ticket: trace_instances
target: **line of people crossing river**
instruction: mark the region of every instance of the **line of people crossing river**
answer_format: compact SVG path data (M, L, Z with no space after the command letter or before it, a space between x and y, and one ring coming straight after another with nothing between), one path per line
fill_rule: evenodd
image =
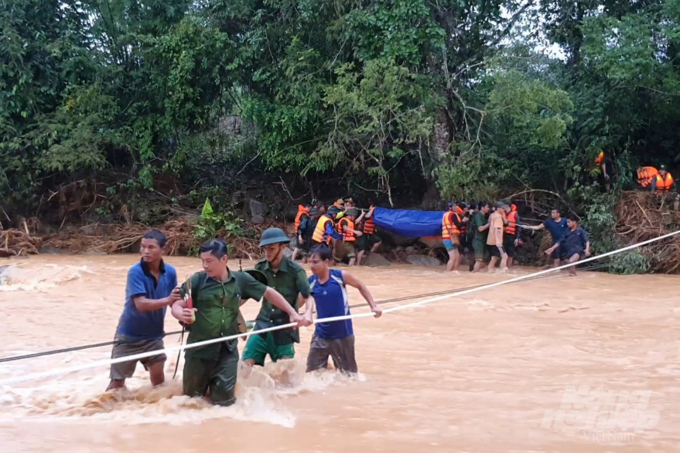
M262 333L256 331L293 323L300 327L312 325L314 310L319 318L350 315L347 286L356 287L377 318L382 313L365 284L346 270L334 268L333 248L341 242L347 251L350 265L361 264L367 252L376 252L383 241L376 234L375 207L360 211L350 200L339 200L327 209L311 204L300 206L295 225L297 244L293 257L288 258L285 252L291 240L282 229L271 228L263 232L260 244L265 256L252 270L234 271L228 267L228 246L219 239L208 240L198 249L203 269L180 282L175 268L164 260L165 235L159 230L148 230L141 242L141 260L130 268L127 277L124 307L115 333L112 359L154 351L159 354L140 360L154 386L165 382L164 326L167 309L189 331L187 344L232 336L249 330L239 308L248 300L262 301L253 329L240 357L237 340L228 340L186 350L182 379L184 392L187 396L208 398L212 403L227 406L235 403L235 390L240 358L246 367L262 366L268 356L271 361L294 359L294 344L300 341L298 329L290 328ZM451 202L442 219L442 240L449 254L448 270L458 272L465 251L474 255L473 272L500 265L501 272L512 264L521 228L549 231L554 242L548 251L558 265L563 259L573 262L590 253L590 243L587 233L579 227L577 218L563 219L558 209L553 209L551 218L537 226L522 225L515 206L501 201L492 208L486 201L473 205ZM306 362L308 372L327 368L330 357L336 369L345 373L358 373L352 320L316 323ZM133 376L138 360L111 364L109 390L123 389L127 378ZM311 276L294 260L300 252L304 253L311 271Z
M272 227L263 233L260 243L265 255L252 270L234 271L228 267L228 246L218 238L205 242L199 250L203 270L190 276L180 284L174 267L164 261L165 234L158 230L150 230L143 237L141 244L141 260L130 268L127 275L125 303L115 334L112 359L154 351L159 354L139 360L147 371L152 385L159 385L165 382L164 321L167 309L189 332L187 344L231 336L248 331L239 308L249 299L262 302L254 327L255 331L296 322L299 327L312 325L315 308L318 319L349 315L350 311L346 285L357 288L377 318L382 313L365 284L349 272L331 267L333 261L330 247L320 246L310 249L308 258L312 275L308 277L305 269L283 254L291 239L280 229ZM235 391L240 357L237 340L231 339L186 350L182 379L184 395L206 398L215 405L230 406L236 401ZM307 372L327 368L330 356L336 369L345 373L357 373L352 319L342 321L316 323L307 360ZM273 361L295 358L294 343L299 343L299 333L294 327L249 336L242 355L245 366L263 365L267 356ZM134 373L138 360L111 364L108 390L121 389Z

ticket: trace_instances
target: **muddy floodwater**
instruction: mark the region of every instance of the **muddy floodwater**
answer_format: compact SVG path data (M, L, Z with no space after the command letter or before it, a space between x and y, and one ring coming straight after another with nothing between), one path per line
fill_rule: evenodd
M202 400L182 397L180 377L171 379L178 354L168 353L165 385L152 390L141 364L128 384L128 392L104 395L109 369L101 366L47 379L0 386L0 451L5 452L405 452L519 452L680 451L680 278L671 276L618 276L583 271L578 277L556 276L497 287L374 318L354 320L360 376L348 379L332 371L305 375L304 363L312 330L303 328L295 362L271 364L238 381L236 406L229 408L212 407ZM110 256L42 256L3 262L1 301L0 357L111 340L123 306L126 271L138 258L132 255ZM445 274L444 269L394 265L388 267L351 269L368 285L376 300L415 295L502 281L508 275ZM108 359L111 347L100 348L0 364L0 380ZM181 277L200 268L199 259L169 258ZM244 306L245 318L253 320L259 304L251 301ZM167 313L166 331L178 330L178 323ZM362 301L357 291L350 289L351 304ZM164 340L167 347L178 345L178 335ZM535 272L530 269L513 270L513 276Z

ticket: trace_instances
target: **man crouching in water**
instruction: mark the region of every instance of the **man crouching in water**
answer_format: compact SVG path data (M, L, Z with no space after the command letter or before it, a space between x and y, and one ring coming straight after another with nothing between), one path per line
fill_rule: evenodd
M204 271L196 273L182 285L180 292L182 297L190 294L195 308L188 308L186 300L182 299L175 302L172 308L172 315L183 323L191 327L187 344L239 334L239 308L243 300L251 298L258 301L264 296L271 304L287 313L291 322L296 322L301 326L310 324L274 289L263 284L244 272L234 272L227 267L228 257L226 244L219 240L211 240L204 243L199 250ZM213 404L228 406L234 404L239 356L236 339L187 350L185 354L185 363L183 371L183 393L191 397L204 397L208 395Z

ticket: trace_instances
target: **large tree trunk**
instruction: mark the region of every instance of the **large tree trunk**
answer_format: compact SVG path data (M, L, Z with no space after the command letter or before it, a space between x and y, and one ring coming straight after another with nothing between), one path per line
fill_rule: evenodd
M441 158L447 154L451 141L451 137L446 110L443 108L438 111L434 131L435 139L434 141L433 156L437 163Z

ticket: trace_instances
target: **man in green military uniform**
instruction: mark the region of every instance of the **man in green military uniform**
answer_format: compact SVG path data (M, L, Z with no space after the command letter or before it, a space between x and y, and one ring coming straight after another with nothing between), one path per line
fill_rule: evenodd
M277 290L296 311L305 304L310 294L310 288L305 270L292 260L284 256L284 250L290 241L286 234L280 228L270 228L263 232L259 246L263 248L266 258L258 262L255 269L263 273L267 278L268 285ZM250 336L244 350L242 358L247 365L263 365L267 355L275 362L280 359L292 359L294 355L294 343L299 343L299 331L295 329L287 329L259 334L254 334ZM256 318L255 331L289 323L288 314L275 306L266 297Z
M218 240L210 240L203 244L199 250L204 270L195 274L181 286L180 295L183 297L172 305L172 315L186 325L191 325L187 344L229 336L239 333L239 323L240 305L247 299L251 298L259 301L264 295L270 303L288 314L290 321L303 325L310 325L276 290L261 283L245 272L234 272L227 267L228 257L226 244ZM187 350L185 354L185 363L183 373L183 394L193 397L209 395L211 402L218 405L229 406L235 402L235 388L239 357L236 340L230 340ZM190 296L194 309L187 305Z

